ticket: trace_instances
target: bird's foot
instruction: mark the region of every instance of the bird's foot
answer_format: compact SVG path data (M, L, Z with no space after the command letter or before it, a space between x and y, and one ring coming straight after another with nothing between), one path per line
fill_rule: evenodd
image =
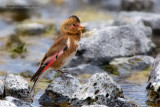
M65 74L69 74L69 73L63 70L64 71L57 70L58 74L59 72L59 76L60 76L65 80L68 78L72 79L73 78L68 76Z

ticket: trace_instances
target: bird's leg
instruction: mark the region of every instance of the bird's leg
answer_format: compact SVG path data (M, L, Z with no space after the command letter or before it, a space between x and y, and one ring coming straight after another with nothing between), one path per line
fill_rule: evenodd
M71 73L67 72L64 68L62 71L64 73L70 74Z

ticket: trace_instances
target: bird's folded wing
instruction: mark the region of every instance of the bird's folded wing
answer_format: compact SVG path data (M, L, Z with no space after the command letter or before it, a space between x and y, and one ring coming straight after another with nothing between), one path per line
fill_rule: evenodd
M67 51L68 46L67 44L68 38L64 37L64 39L62 36L60 39L59 37L56 41L47 52L43 58L36 73L35 73L31 79L31 81L36 81L40 75L40 74L46 70L60 57L65 51L66 49Z

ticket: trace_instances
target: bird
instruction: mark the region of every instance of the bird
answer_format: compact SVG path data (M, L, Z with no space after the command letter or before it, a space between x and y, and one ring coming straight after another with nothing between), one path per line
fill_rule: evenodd
M35 74L31 77L31 81L35 82L34 83L31 89L31 92L39 81L49 72L47 69L50 68L55 71L57 72L61 72L62 74L62 69L69 63L76 53L78 48L81 37L82 31L85 27L80 24L80 20L76 15L72 15L62 22L60 29L60 35L55 41L49 49L45 54L41 61L37 70Z

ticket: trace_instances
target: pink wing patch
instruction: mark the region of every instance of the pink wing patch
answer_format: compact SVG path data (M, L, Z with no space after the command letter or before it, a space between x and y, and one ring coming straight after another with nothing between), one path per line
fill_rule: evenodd
M52 56L46 59L47 60L43 63L48 63L44 68L42 71L43 72L49 68L57 59L59 57L62 55L65 48L62 49L58 52Z

